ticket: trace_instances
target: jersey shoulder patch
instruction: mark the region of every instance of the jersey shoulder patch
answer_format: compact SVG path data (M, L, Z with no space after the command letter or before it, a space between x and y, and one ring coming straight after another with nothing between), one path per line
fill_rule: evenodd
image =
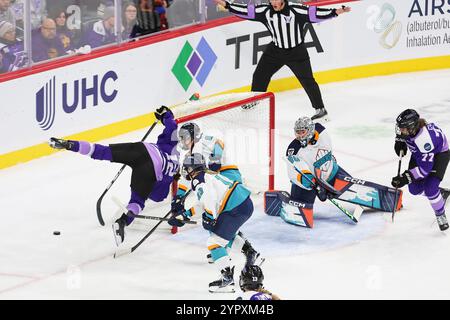
M296 155L301 148L301 146L300 142L296 139L294 139L289 145L286 152L286 156L289 156Z
M325 130L325 128L322 124L318 123L315 123L315 132L316 130L319 134Z
M418 137L414 140L414 142L421 153L430 153L434 148L435 147L429 131L427 130L422 130L422 131Z

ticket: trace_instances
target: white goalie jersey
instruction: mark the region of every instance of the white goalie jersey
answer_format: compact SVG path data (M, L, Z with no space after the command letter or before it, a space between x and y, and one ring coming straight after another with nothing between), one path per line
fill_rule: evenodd
M287 168L289 179L295 184L302 188L309 190L311 189L311 181L315 176L320 175L321 180L329 181L333 179L338 170L338 166L332 152L332 148L331 139L325 129L321 124L317 123L316 122L314 136L306 147L302 147L299 141L295 139L291 142L287 150L285 159L287 163Z

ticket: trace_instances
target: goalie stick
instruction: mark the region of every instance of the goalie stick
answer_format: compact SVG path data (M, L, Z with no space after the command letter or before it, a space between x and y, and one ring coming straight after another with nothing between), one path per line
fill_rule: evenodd
M353 213L352 213L335 200L327 197L328 200L334 205L343 213L349 217L353 222L358 223L359 219L365 209L358 205L357 205ZM318 176L316 176L317 184L316 184L306 175L298 169L294 167L297 172L303 177L319 192L321 187L328 191L332 192L335 195L339 195L339 192L325 181L321 180ZM292 165L292 161L289 158L294 156L288 156L287 159Z
M116 258L133 252L151 235L157 228L162 222L167 221L164 219L168 219L168 217L172 212L170 209L164 217L161 217L165 220L160 220L140 241L135 245L133 247L120 250L118 250L115 252L113 257ZM188 190L183 196L180 200L183 205L186 198L191 192L191 190Z
M104 226L105 224L102 214L101 209L101 204L104 197L109 190L120 175L126 166L125 164L124 164L110 183L101 195L97 201L96 206L97 217L100 224L100 225ZM152 131L156 125L158 121L156 118L155 120L149 129L141 140L142 143L148 136Z

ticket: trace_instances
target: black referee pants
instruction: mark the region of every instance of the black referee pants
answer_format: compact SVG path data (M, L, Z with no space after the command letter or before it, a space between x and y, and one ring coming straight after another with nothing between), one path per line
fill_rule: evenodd
M324 108L324 106L320 90L318 85L313 75L308 52L304 45L301 44L292 49L283 49L276 47L272 41L267 47L262 56L253 74L252 85L251 90L257 92L265 92L273 75L285 65L289 67L298 79L308 96L314 109Z

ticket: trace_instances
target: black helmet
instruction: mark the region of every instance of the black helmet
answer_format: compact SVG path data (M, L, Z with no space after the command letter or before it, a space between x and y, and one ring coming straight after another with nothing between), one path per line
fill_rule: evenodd
M191 180L193 175L198 172L201 172L206 170L206 164L202 154L198 153L194 153L189 155L184 159L183 166L182 174L187 180Z
M263 287L263 283L264 277L263 273L260 267L256 265L251 265L253 266L247 266L242 270L239 281L239 284L242 290L255 290L259 289Z
M179 141L182 141L181 145L182 149L186 150L190 149L189 148L186 143L184 143L188 137L190 138L189 142L192 141L195 143L199 141L201 137L201 131L199 127L196 123L190 122L183 124L180 128L178 132Z
M408 135L410 136L414 136L417 132L419 128L419 121L420 117L419 115L415 110L411 109L407 109L404 111L397 117L396 122L396 128L397 134L403 135L405 134L402 134L400 129L407 129Z

